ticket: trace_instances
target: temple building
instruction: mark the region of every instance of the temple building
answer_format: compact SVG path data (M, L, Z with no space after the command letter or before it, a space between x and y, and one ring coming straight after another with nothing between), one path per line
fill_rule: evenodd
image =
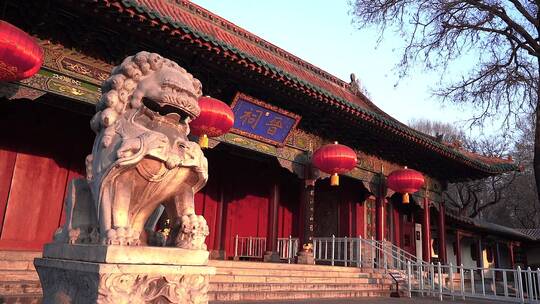
M209 182L196 196L196 213L204 215L211 230L206 242L213 259L263 259L271 252L292 263L295 253L318 237L359 237L389 242L423 261L513 268L515 264L527 265L526 245L535 246L537 238L532 234L460 217L446 209L443 193L449 183L484 178L518 169L511 160L480 156L412 129L386 114L363 94L355 81L346 82L207 10L186 0L131 0L29 1L5 0L2 18L34 36L44 50L44 65L35 76L22 81L2 84L0 107L0 209L0 251L40 251L63 222L63 204L68 181L85 175L85 157L91 152L94 135L89 126L103 81L123 58L143 50L160 54L175 61L202 82L203 93L231 105L236 123L229 133L209 140L209 148L204 151L209 163ZM331 186L329 175L313 166L312 155L318 148L335 141L352 148L358 159L355 168L341 176L339 186ZM386 187L387 175L406 166L422 173L425 185L404 204L401 194ZM165 213L157 222L157 230L167 224Z

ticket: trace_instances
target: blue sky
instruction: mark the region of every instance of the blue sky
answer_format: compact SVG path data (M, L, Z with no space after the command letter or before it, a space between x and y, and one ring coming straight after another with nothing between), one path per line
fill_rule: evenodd
M246 0L194 0L194 2L270 42L348 82L350 73L355 73L369 93L373 102L390 115L405 123L414 118L424 118L461 125L465 125L464 121L472 117L471 108L461 108L451 105L442 105L437 98L431 96L429 89L437 85L439 75L425 72L420 68L411 72L409 77L399 80L395 67L400 58L402 39L396 35L386 35L383 41L377 44L378 34L375 28L361 31L355 28L348 13L350 8L346 0L276 0L268 1Z

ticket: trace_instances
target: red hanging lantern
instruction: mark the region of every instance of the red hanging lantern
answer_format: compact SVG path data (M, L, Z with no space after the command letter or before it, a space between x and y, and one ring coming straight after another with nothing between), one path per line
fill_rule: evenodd
M389 175L387 180L389 188L395 191L403 194L403 203L408 205L409 201L409 194L416 192L424 185L424 177L420 172L404 167L404 169L395 170Z
M351 148L334 142L334 144L326 144L313 153L313 164L322 171L332 175L331 178L331 186L339 186L339 175L350 171L357 165L357 155Z
M200 137L199 142L201 148L208 148L208 137L217 137L226 133L227 133L234 124L234 115L230 107L223 102L214 98L207 96L202 96L198 101L201 111L199 116L190 123L190 128L192 133Z
M43 61L43 51L35 39L20 29L7 22L0 20L0 81L16 81L31 77L40 70Z

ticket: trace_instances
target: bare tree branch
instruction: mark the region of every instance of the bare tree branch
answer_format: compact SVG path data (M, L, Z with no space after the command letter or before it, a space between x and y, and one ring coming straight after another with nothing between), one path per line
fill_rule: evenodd
M441 73L440 86L432 92L444 103L466 104L473 105L477 112L471 115L471 124L481 125L488 119L501 119L504 131L511 129L520 116L535 113L533 156L530 169L534 173L536 194L540 197L540 110L539 78L540 55L540 0L493 0L489 1L469 0L351 0L353 19L360 29L373 25L378 26L381 31L380 41L387 30L393 30L406 40L400 60L397 64L400 77L406 77L413 66L420 63L427 70L437 71ZM464 57L471 63L470 57L476 57L468 70L460 73L461 77L452 72L454 65L461 65ZM455 189L456 199L452 204L460 206L469 205L460 200L468 198L463 189ZM498 204L486 199L478 207L477 214L490 209L489 207L481 208L486 204L490 206Z

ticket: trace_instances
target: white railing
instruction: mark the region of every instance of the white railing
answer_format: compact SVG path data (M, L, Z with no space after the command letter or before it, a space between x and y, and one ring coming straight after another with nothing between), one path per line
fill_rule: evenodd
M289 264L294 260L297 255L299 246L299 240L298 238L294 238L291 236L287 237L289 238L278 238L277 249L278 252L281 260L286 260Z
M515 269L485 268L457 266L451 265L431 264L421 267L408 262L407 278L407 282L409 294L413 293L438 297L441 301L444 296L455 298L480 298L498 301L525 303L540 303L540 269L532 270L529 268L522 270L519 266Z
M405 271L407 262L418 262L416 257L402 249L388 242L382 242L371 239L342 237L314 237L313 244L314 257L316 262L328 263L332 265L354 266L358 267L377 268L400 270Z
M366 256L362 246L362 239L358 238L337 238L334 236L330 237L319 237L313 238L313 249L314 257L316 262L325 262L329 263L333 266L336 265L351 266L355 265L359 267L361 266L362 262Z
M240 237L236 234L235 241L235 259L242 258L263 258L266 247L266 237Z
M235 259L244 258L262 259L266 250L266 245L267 241L265 237L241 237L236 234L235 241ZM285 260L290 264L294 259L298 252L299 239L290 236L287 238L278 238L277 243L277 251L279 254L281 260Z
M540 303L540 269L534 270L528 269L508 269L469 267L428 263L417 259L417 257L388 242L361 238L333 237L314 237L314 256L317 263L335 265L382 269L389 273L400 286L409 296L416 295L437 297L442 301L443 297L460 298L481 298L496 301L526 303Z

